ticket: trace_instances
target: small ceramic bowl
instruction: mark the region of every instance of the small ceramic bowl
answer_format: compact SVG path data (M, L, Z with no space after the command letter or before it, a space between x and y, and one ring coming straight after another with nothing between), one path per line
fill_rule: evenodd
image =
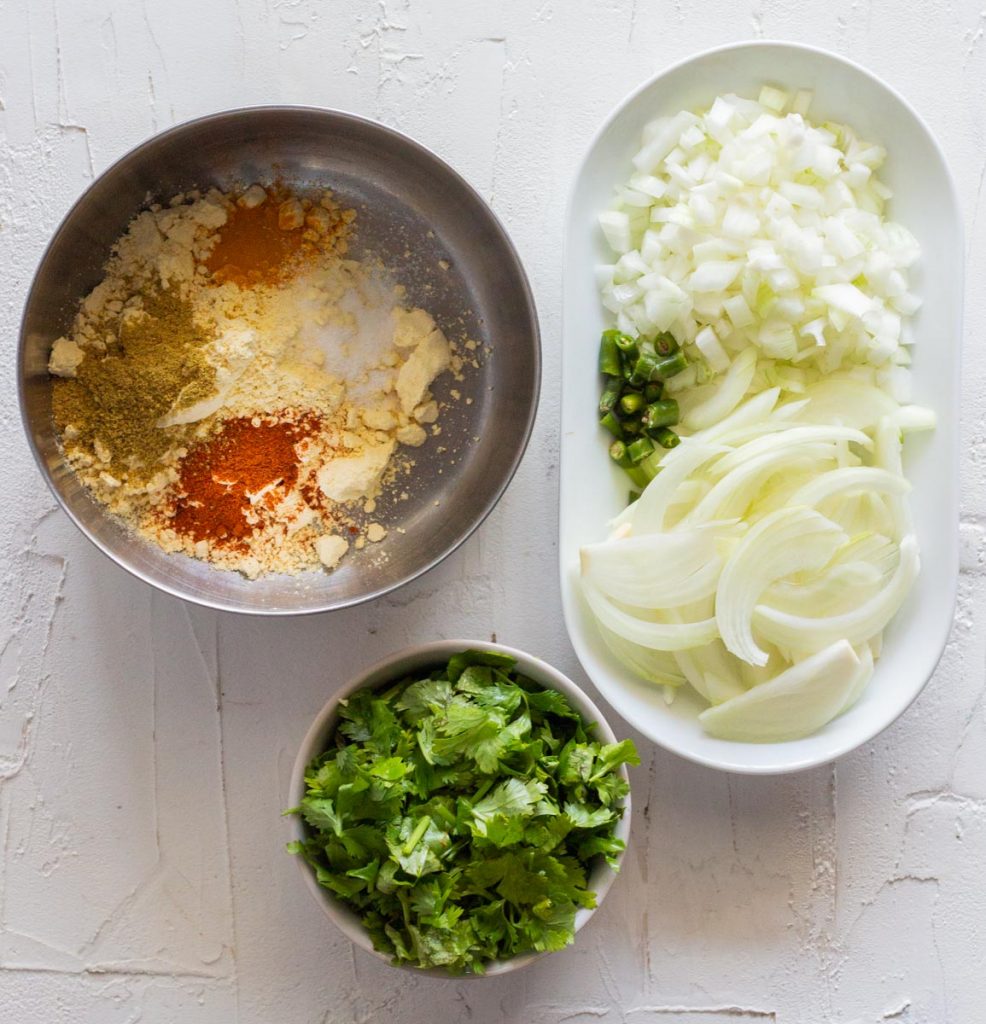
M604 743L616 743L616 737L597 707L575 683L547 663L520 650L501 644L452 639L414 646L391 655L360 674L338 690L318 714L302 742L291 774L289 806L298 806L305 794L305 770L310 761L325 750L339 723L339 703L360 689L383 686L416 671L441 665L457 652L473 649L493 651L515 657L519 671L544 687L562 692L586 723L595 723L596 737ZM354 944L390 964L390 957L375 949L357 914L316 881L314 873L299 856L297 860L309 890L330 919ZM597 908L578 910L575 919L575 932L579 931L601 905L618 873L600 858L588 877L589 888L596 893ZM468 974L461 977L474 978L501 975L527 965L545 953L531 953L489 963L484 975ZM624 801L624 811L613 833L626 844L629 838L631 805L629 792ZM290 816L291 839L305 839L305 824L299 816ZM449 973L437 969L428 970L402 965L406 970L448 979ZM627 771L623 765L619 773L629 783Z

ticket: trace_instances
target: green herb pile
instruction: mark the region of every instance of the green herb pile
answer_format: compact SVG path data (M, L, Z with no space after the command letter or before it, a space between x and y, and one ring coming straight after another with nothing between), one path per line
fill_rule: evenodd
M488 962L532 951L558 950L573 941L576 910L595 906L595 895L587 886L587 873L597 856L613 864L624 843L612 835L627 791L618 766L639 763L632 741L601 745L560 692L544 689L515 671L515 659L494 652L466 651L429 675L407 678L382 691L361 690L344 702L334 748L315 758L306 771L307 794L297 809L309 827L307 838L288 847L309 862L318 880L359 914L376 947L399 963L481 973Z

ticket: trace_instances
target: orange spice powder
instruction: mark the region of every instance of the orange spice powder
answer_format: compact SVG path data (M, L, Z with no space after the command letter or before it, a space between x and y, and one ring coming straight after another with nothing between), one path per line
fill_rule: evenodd
M173 497L168 509L168 525L181 535L196 541L205 540L222 547L245 550L247 539L263 524L264 514L274 508L296 483L299 473L297 443L316 433L320 426L320 418L309 413L296 420L263 419L257 425L252 418L242 417L227 421L216 436L192 450L183 461ZM272 487L254 504L251 500L268 487Z
M238 203L233 206L226 224L219 231L217 243L206 260L206 268L211 272L214 283L220 284L228 281L243 287L260 284L274 284L284 280L303 258L314 251L305 238L303 210L301 216L287 217L289 203L301 211L300 201L283 189L269 189L267 199L258 205L248 206Z
M216 243L204 264L216 285L231 282L243 288L281 283L300 270L303 265L321 252L336 250L342 256L347 250L346 237L355 218L355 211L338 209L328 192L315 205L310 198L301 198L283 185L275 184L262 190L267 196L257 204L255 192L261 186L254 186L241 196L231 209L227 222L219 231Z

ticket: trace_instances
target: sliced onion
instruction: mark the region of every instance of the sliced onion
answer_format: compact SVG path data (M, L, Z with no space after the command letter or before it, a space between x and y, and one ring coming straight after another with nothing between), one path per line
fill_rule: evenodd
M808 402L797 417L804 423L840 424L862 430L872 430L882 417L895 413L898 407L893 398L882 389L858 380L843 377L838 379L825 379L809 386L805 393Z
M710 643L718 634L715 618L711 617L697 622L673 623L650 621L639 618L618 607L590 584L582 588L592 612L602 625L626 640L654 650L671 651L685 650Z
M851 467L836 470L819 476L794 493L790 499L792 504L815 506L826 499L838 494L850 492L875 492L902 496L908 494L911 488L907 480L888 471L875 467Z
M658 685L677 687L686 683L686 676L682 673L674 654L645 647L627 640L610 630L603 628L601 632L604 640L609 648L619 661L641 678Z
M683 420L685 426L692 430L707 428L718 422L731 413L741 402L752 382L757 362L757 350L751 346L745 349L733 360L725 374L709 396L685 413Z
M732 518L740 516L760 490L764 482L771 476L794 464L806 461L818 472L825 468L826 462L831 467L833 456L830 445L816 442L768 451L738 466L717 481L683 519L681 525L693 526L715 518ZM731 511L720 515L720 510L730 507Z
M855 561L833 566L813 581L797 585L784 582L776 583L763 594L763 605L794 614L831 614L837 611L845 611L847 606L857 605L873 596L885 583L885 574L874 564L864 561Z
M715 593L722 562L717 546L717 536L723 533L737 533L734 523L711 523L687 532L655 533L624 537L581 548L581 570L583 579L606 596L622 604L657 609L681 606Z
M919 572L919 559L917 543L913 535L907 535L900 543L900 561L892 577L879 593L852 611L835 616L813 617L795 615L761 604L756 607L754 619L758 632L772 642L789 649L818 651L839 638L847 639L853 645L864 643L883 630L902 605Z
M660 472L648 485L633 507L632 523L635 534L661 532L666 514L674 499L675 493L680 485L703 464L723 453L723 448L686 441L666 455L660 464Z
M790 426L755 439L737 448L720 459L716 465L717 473L723 474L763 453L781 449L786 449L793 445L804 443L849 441L867 448L872 447L872 443L866 433L846 427L817 425L819 426Z
M791 614L820 616L840 613L856 607L868 600L885 585L899 562L898 546L887 537L875 534L852 540L837 552L828 566L816 573L796 574L771 586L764 594L763 604Z
M744 402L730 414L712 426L691 435L691 440L696 443L711 443L725 437L735 430L762 423L768 419L776 404L780 394L780 388L770 388Z
M937 420L936 416L933 410L923 407L911 405L901 407L893 412L892 418L896 426L904 433L926 431L935 429Z
M903 476L902 447L902 439L900 429L892 417L884 417L877 426L875 433L875 463L894 476ZM890 502L898 528L896 536L900 537L913 532L912 518L909 505L903 497L890 497Z
M727 649L741 659L755 665L765 665L769 656L755 641L752 629L754 611L763 593L772 582L795 572L821 568L831 559L836 549L848 540L842 530L819 513L803 507L783 508L760 520L737 545L721 573L716 594L716 619L722 639Z
M737 663L726 651L720 641L716 640L706 646L686 651L675 652L674 657L683 675L696 691L712 705L720 704L744 692L745 688L736 667Z
M860 660L848 641L841 640L800 662L768 681L700 714L699 719L709 734L723 739L747 742L779 742L797 739L817 731L846 707L859 679Z
M844 703L839 713L841 714L848 710L858 701L872 677L874 672L874 654L869 644L863 644L855 649L860 664Z

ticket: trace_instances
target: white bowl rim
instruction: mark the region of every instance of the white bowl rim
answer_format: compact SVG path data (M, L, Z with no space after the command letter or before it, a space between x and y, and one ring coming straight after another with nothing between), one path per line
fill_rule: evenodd
M496 642L465 639L449 639L407 646L381 658L340 687L319 711L301 742L290 776L288 806L297 807L305 793L305 771L311 760L323 750L327 731L341 701L365 686L383 686L388 679L392 682L402 670L393 667L408 660L422 666L431 662L437 664L457 653L468 650L490 651L515 657L520 671L547 689L556 689L569 699L586 724L593 724L598 739L605 743L616 743L616 736L596 704L576 683L549 663L520 649ZM316 881L314 874L303 858L297 855L296 860L306 885L329 919L356 945L386 963L419 975L449 980L467 980L498 976L522 968L547 955L547 951L524 954L487 964L485 974L452 975L440 969L424 969L405 964L395 965L387 954L376 949L356 915ZM577 911L573 930L578 933L598 909L615 881L629 845L631 814L631 794L629 790L623 801L623 813L616 823L614 835L626 844L617 858L617 870L600 860L591 875L592 887L596 895L596 907ZM292 841L306 838L301 816L291 815L288 819ZM630 778L625 764L618 771L628 786Z
M914 120L940 159L949 201L957 212L956 226L960 254L965 252L965 229L954 176L941 144L922 116L900 92L877 74L852 59L822 47L780 39L758 39L730 43L697 51L660 69L624 95L613 107L592 136L572 176L565 208L563 253L567 248L568 234L579 181L588 162L605 133L629 105L661 79L684 67L716 55L739 51L780 49L815 55L856 72L890 95ZM731 773L749 775L779 775L799 772L833 762L869 742L892 725L907 711L927 685L943 656L953 622L958 590L958 571L953 576L947 599L953 613L937 639L938 654L925 680L892 716L818 755L796 758L785 764L757 765L704 755L683 745L647 737L651 742L693 763ZM588 673L571 627L570 593L565 581L565 552L559 544L559 558L563 611L566 628L580 662ZM960 338L956 345L954 393L960 395L962 348ZM950 456L953 479L959 479L958 448ZM964 310L964 292L960 288L958 304L960 326ZM563 271L563 292L568 287L567 276ZM965 257L960 259L964 279ZM564 297L562 315L564 322L565 306ZM559 488L559 512L562 493Z

